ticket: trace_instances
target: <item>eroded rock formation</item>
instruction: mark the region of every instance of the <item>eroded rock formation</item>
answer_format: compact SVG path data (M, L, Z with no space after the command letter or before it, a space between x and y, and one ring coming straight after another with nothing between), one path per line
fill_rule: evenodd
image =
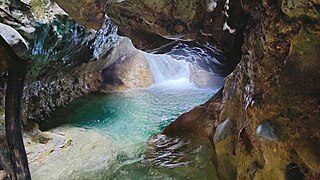
M236 1L230 1L230 12L242 9L250 16L247 22L243 16L239 16L241 24L245 22L247 25L244 34L245 39L242 48L242 58L240 63L232 74L227 78L224 90L222 110L219 119L219 124L223 124L227 120L233 124L233 130L226 136L215 143L217 169L221 179L260 179L266 177L272 177L280 179L290 179L300 177L311 179L319 178L319 155L317 149L319 149L319 82L319 55L317 50L319 46L319 1L284 1L280 2L272 1L253 2L241 1L239 5ZM153 29L152 26L163 27L152 32L163 37L196 38L200 39L197 33L191 33L193 20L203 16L199 13L181 13L190 14L187 18L191 26L183 26L184 19L176 12L180 7L176 4L162 3L151 5L140 3L133 5L129 0L120 4L113 5L109 15L117 22L124 33L135 40L138 36L134 35L134 30L144 31L134 25L138 24L145 29ZM216 38L221 38L221 41L216 41L223 51L230 53L231 46L224 48L221 42L232 42L231 38L209 32ZM166 19L168 16L170 20L180 20L166 22L178 22L168 27L161 19ZM164 12L151 11L152 8L156 9L160 7L167 7L168 13ZM119 8L124 13L115 15ZM133 19L123 24L122 19ZM231 23L231 29L237 29ZM195 7L190 12L197 12ZM230 14L230 18L235 17L235 14ZM198 5L204 10L205 6ZM131 11L125 7L132 7ZM238 33L237 38L242 38ZM180 12L185 12L187 8Z
M320 115L319 102L319 87L320 73L319 53L316 49L320 48L319 39L319 13L317 9L319 2L299 1L288 1L276 2L266 1L254 3L243 1L242 6L249 15L248 25L244 33L245 40L242 49L243 54L240 62L234 71L226 78L221 109L219 116L219 122L213 129L213 134L217 171L221 179L263 179L267 178L274 179L318 179L320 166L319 152L320 144L319 128L320 124L319 119ZM177 119L186 118L196 110L193 110Z
M154 0L126 0L124 1L109 1L105 4L104 11L107 15L119 28L119 33L132 39L133 43L138 49L147 50L153 49L170 42L170 41L179 39L187 41L191 41L195 40L204 43L208 41L218 46L224 54L226 58L226 62L230 67L234 67L239 61L241 53L241 45L243 41L242 32L245 27L247 15L241 7L241 1L232 1L198 0L178 1L164 0L160 1ZM78 3L74 3L60 0L56 2L72 17L79 20L90 27L97 27L96 23L99 18L93 20L91 15L102 11L100 5L103 1L83 0ZM92 4L97 11L92 11L92 9L82 6L87 3Z
M151 86L154 82L152 74L149 65L145 56L143 52L136 49L128 38L121 38L114 47L113 51L106 60L109 66L105 66L102 72L103 88L107 90L126 90L134 88L145 88Z
M211 112L212 104L217 104L214 99L179 118L171 126L189 118L197 122L212 124L213 128L212 133L205 130L205 136L210 136L214 143L216 168L220 179L316 179L320 178L320 157L319 153L320 145L320 125L319 121L320 113L320 83L319 41L320 37L319 12L320 2L316 0L251 1L244 0L202 1L153 1L145 0L135 1L131 0L111 2L83 0L75 2L57 1L69 15L90 27L97 28L102 20L104 11L119 27L119 32L130 37L137 46L143 49L151 49L167 43L172 39L195 40L202 42L210 42L216 44L223 52L229 65L236 66L234 71L226 78L221 104ZM187 124L176 125L182 127L189 133L198 133L198 128L191 130L187 120Z

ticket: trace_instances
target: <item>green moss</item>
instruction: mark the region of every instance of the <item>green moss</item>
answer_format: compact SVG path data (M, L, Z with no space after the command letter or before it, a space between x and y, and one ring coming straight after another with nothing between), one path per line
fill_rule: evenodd
M310 0L283 0L282 3L281 8L284 13L290 17L297 17L306 16L311 19L318 19L319 17L319 15L315 7L314 7L316 3L313 4Z
M51 4L51 1L49 0L31 0L30 4L31 8L31 9L33 13L36 18L40 18L44 17L47 11L48 11Z

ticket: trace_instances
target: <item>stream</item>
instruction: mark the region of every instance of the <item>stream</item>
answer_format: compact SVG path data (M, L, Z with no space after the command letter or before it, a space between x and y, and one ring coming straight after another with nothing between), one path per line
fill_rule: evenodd
M201 89L191 85L183 86L180 84L185 84L184 80L177 80L169 81L163 84L155 85L146 89L137 89L124 92L115 92L104 95L92 95L78 99L63 109L56 112L48 123L42 124L41 129L46 130L62 126L69 128L77 127L89 130L93 129L98 132L107 137L111 144L112 154L106 154L102 153L101 156L111 156L115 157L104 171L101 169L87 177L83 175L82 179L180 179L187 178L196 179L200 178L209 179L215 179L214 168L211 161L212 150L210 144L198 143L195 138L187 138L183 139L173 138L169 138L163 135L157 135L171 122L181 114L203 103L211 97L217 91L214 89Z

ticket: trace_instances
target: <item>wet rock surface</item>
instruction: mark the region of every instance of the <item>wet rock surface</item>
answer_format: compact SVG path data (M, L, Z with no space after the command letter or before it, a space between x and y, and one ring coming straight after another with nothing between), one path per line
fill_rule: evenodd
M226 156L229 161L236 166L225 171L218 171L220 178L227 178L227 174L234 173L238 179L262 179L266 177L275 177L279 179L286 179L286 169L291 162L302 168L291 170L299 176L308 179L318 179L319 173L315 169L319 164L315 154L319 140L319 106L317 90L320 84L314 81L320 79L318 68L320 64L318 60L319 54L316 50L320 45L310 39L319 39L319 15L315 18L314 14L307 13L315 10L301 6L284 10L284 4L289 5L293 1L283 1L282 4L275 2L264 1L261 5L244 2L243 6L250 15L247 29L245 33L245 40L242 50L243 54L242 59L232 74L226 78L225 87L223 109L220 115L221 122L228 117L236 120L236 128L238 132L234 134L235 138L231 141L234 145L234 153ZM215 147L218 161L221 159L218 154L224 147ZM307 3L307 1L297 1L294 5ZM269 140L261 140L261 136ZM301 18L302 13L306 19ZM256 133L262 135L257 137ZM257 166L253 166L254 161Z
M148 87L152 85L154 81L150 70L149 65L143 53L141 52L135 52L137 53L127 56L125 56L120 59L109 67L103 70L102 73L103 81L103 85L105 89L116 90L126 90L134 88L144 88Z
M189 76L190 82L191 82L195 84L199 87L204 88L208 88L220 86L223 86L223 77L220 76L216 74L213 74L205 70L199 68L195 65L190 64L189 69L190 67L190 78Z
M149 65L143 52L136 49L128 38L120 38L120 39L113 48L111 54L107 57L106 62L109 62L104 67L102 71L102 85L105 90L117 90L121 91L130 89L135 88L145 88L151 86L154 82L150 69Z
M33 179L70 179L97 178L96 172L106 169L115 158L112 155L111 143L106 136L104 136L92 129L91 130L72 127L70 128L66 127L64 128L58 128L48 132L41 132L35 136L25 136L25 144L29 162L29 164ZM49 139L45 144L40 142L42 137L43 138Z
M242 48L242 59L233 72L226 78L221 109L217 124L221 124L228 118L235 120L235 131L226 138L214 145L215 151L215 162L218 174L220 179L263 179L267 178L288 179L296 178L305 179L319 179L319 156L318 151L319 139L319 119L320 115L319 102L319 82L320 77L319 68L319 53L316 49L320 47L319 41L313 41L319 38L319 16L316 10L320 2L296 1L283 1L282 3L266 1L253 3L242 0L241 7L249 14L249 20L244 35L245 39ZM177 125L181 118L187 119L193 116L182 116L177 119ZM214 128L213 132L218 131Z
M240 59L241 53L241 45L243 41L242 32L245 27L247 16L245 12L241 7L241 1L231 1L227 4L226 1L204 1L200 0L182 1L171 1L167 0L161 1L139 0L126 0L124 1L107 1L104 7L104 11L107 15L119 28L119 33L131 38L136 47L143 50L148 50L157 48L174 40L198 41L202 43L210 42L218 46L222 51L224 56L227 57L226 62L230 67L234 67ZM96 2L92 0L82 0L77 3L57 1L60 6L72 17L90 27L97 27L97 22L100 21L101 3L105 3L105 1ZM90 4L90 6L82 7L86 4ZM229 29L233 29L231 34ZM80 8L81 13L77 12ZM95 18L96 14L100 17ZM93 12L92 9L98 10Z
M27 43L25 39L13 28L9 26L2 23L0 23L0 34L12 48L16 53L19 56L21 56L25 54L29 48Z
M214 143L216 144L218 143L229 136L229 135L233 134L234 128L234 126L231 120L229 119L226 120L217 126L216 131L215 129L215 133L213 137Z
M209 101L202 105L198 106L190 111L188 112L183 114L168 126L167 126L163 132L165 134L169 136L181 136L185 135L190 134L203 137L208 137L206 138L212 137L212 130L215 125L215 121L217 121L219 117L220 107L221 106L222 90L220 90L217 94L212 97Z
M270 141L278 141L279 138L277 136L273 127L272 128L272 124L268 121L264 122L257 126L256 130L256 134L257 136Z

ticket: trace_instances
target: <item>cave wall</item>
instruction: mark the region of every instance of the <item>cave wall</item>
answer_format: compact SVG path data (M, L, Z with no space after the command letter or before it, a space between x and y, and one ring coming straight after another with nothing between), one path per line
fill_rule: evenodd
M104 11L108 17L118 26L119 34L129 37L137 48L143 50L152 50L169 43L174 40L191 41L202 43L210 43L218 47L226 58L225 62L231 71L239 61L241 56L241 45L243 42L242 32L246 26L247 18L247 14L241 7L241 1L227 1L205 0L190 0L178 1L164 0L160 1L154 0L126 0L124 1L107 1L104 7ZM81 0L80 3L72 3L72 1L66 1L58 0L57 3L73 18L81 22L90 27L96 27L96 21L91 21L92 16L87 15L101 11L101 7L96 4L94 9L98 8L100 10L93 11L82 5L88 3L94 5L97 1L89 0ZM99 3L104 1L98 1Z
M221 99L218 94L206 103L184 114L166 128L164 133L171 136L184 136L188 134L209 137L214 144L215 154L213 155L217 170L220 179L319 179L320 161L320 105L320 71L319 50L320 46L319 39L319 1L265 1L257 2L241 1L241 5L230 8L241 8L249 15L243 34L244 39L241 49L241 60L234 70L225 80L225 85ZM208 133L207 128L213 127L213 133ZM220 35L219 38L226 38Z
M121 33L132 38L134 43L143 49L150 49L169 42L162 37L187 39L215 43L224 53L231 65L235 65L239 62L234 71L226 78L222 100L205 104L202 106L217 105L213 107L201 107L204 111L212 109L216 110L212 119L213 130L211 139L214 143L216 168L220 179L319 179L320 161L320 125L319 121L320 113L320 87L319 36L320 32L319 19L319 10L320 2L316 0L284 0L280 1L268 0L256 1L240 0L230 0L226 16L226 1L217 1L217 5L212 12L208 7L209 1L158 1L143 1L135 2L128 0L117 4L107 4L106 10L113 21L118 24ZM89 0L82 2L90 2L91 6L84 6L81 10L80 17L78 10L83 3L77 3L57 1L72 17L94 28L99 27L101 7L100 1L95 4ZM78 81L74 76L82 76L72 72L65 82L71 84ZM80 92L85 83L79 83L79 88L66 88L66 94L71 91ZM44 91L41 99L47 98L48 91ZM143 34L147 34L155 44L147 40ZM230 28L224 28L226 19ZM50 89L49 85L39 86ZM92 6L98 11L90 11ZM46 108L55 107L46 104ZM90 18L94 19L91 26ZM186 4L189 8L183 8ZM159 9L168 10L163 12ZM56 84L62 83L57 80Z
M319 82L320 78L319 44L319 14L318 10L319 2L299 1L281 1L264 1L255 3L243 1L244 9L251 15L244 34L245 38L242 48L243 56L233 73L226 78L223 99L222 111L219 118L220 124L228 119L232 121L233 131L221 141L215 142L215 147L217 159L216 165L221 179L304 179L318 179L320 171L320 121L319 94L320 86ZM220 133L214 128L216 135Z
M106 57L94 57L99 55L103 56L110 49L116 38L110 40L108 35L113 34L116 28L111 23L105 22L107 26L97 31L89 29L69 18L62 9L55 4L49 1L26 1L16 4L16 1L4 1L0 6L4 10L0 12L0 21L1 25L10 27L7 31L3 31L0 35L13 34L12 30L18 33L19 37L7 36L7 40L12 41L11 46L15 52L20 52L22 48L18 45L22 42L26 42L27 48L23 53L18 54L22 61L27 61L28 67L28 72L25 85L23 99L23 119L25 126L30 121L39 122L48 119L49 115L56 109L64 106L76 98L98 90L102 85L102 79L101 74L106 62ZM7 70L5 64L1 58L0 63L0 125L3 125L4 117L4 104L7 75ZM96 44L101 45L98 43L106 43L97 48ZM17 17L15 20L11 17Z

